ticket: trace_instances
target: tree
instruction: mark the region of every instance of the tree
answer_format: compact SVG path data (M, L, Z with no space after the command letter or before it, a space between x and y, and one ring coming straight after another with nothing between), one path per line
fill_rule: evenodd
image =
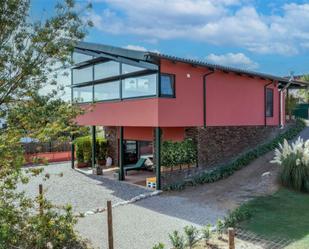
M75 117L84 112L77 106L71 104L60 99L54 99L51 94L44 96L36 94L31 99L23 101L22 105L17 104L13 106L7 116L8 129L13 130L20 137L29 137L39 139L40 141L59 140L67 140L72 135L78 135L81 133L85 134L88 129L77 126L75 122Z
M306 103L309 103L309 87L305 88L307 89L302 89L299 91L301 99ZM309 75L304 75L301 79L301 80L309 83Z
M293 111L297 105L298 99L292 95L291 94L287 96L286 100L286 104L285 106L286 112L289 116L290 120L291 119Z
M26 183L30 179L20 170L24 159L19 139L26 134L32 137L37 137L44 141L57 137L65 138L79 131L74 122L74 117L82 111L76 107L57 99L56 91L46 96L40 96L39 92L45 85L57 85L57 78L59 74L56 68L65 68L71 65L71 53L76 42L84 38L87 28L91 23L83 22L73 0L65 0L63 4L57 4L53 15L42 20L34 22L29 15L30 0L2 0L0 6L0 107L1 115L7 115L9 126L6 130L0 130L0 249L21 248L29 249L54 248L85 248L89 246L77 236L73 228L76 221L69 206L64 208L60 214L53 205L42 198L31 200L22 193L16 192L16 183L21 182ZM42 215L34 211L40 202L45 210ZM41 171L32 171L34 175Z
M60 67L64 68L70 66L71 60L70 55L76 42L85 36L85 25L74 8L74 0L66 0L64 4L57 4L54 16L48 18L43 21L30 22L29 11L29 0L2 0L0 8L0 45L1 49L0 58L0 106L6 105L13 102L22 100L26 97L31 98L33 93L35 93L45 85L56 85L57 73L53 73L56 67Z

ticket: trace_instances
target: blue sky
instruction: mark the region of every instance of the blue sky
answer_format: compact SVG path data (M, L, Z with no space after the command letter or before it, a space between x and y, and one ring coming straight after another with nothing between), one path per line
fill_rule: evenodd
M92 0L93 7L91 11L83 13L84 18L93 20L95 27L89 31L86 41L100 43L141 50L150 50L183 57L203 60L213 63L226 65L279 75L288 75L291 70L298 74L309 73L309 0L305 1L301 0L297 1L276 0L270 1L258 0L114 0ZM31 16L35 18L41 18L52 13L53 7L56 1L52 0L31 0ZM80 7L86 5L88 1L76 1Z

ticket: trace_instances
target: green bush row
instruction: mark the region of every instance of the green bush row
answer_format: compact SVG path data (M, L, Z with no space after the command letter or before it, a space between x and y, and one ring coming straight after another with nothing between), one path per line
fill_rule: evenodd
M162 144L161 155L161 165L166 167L170 167L184 165L190 165L196 163L197 153L196 146L192 140L190 139L186 139L186 140L179 142L168 141L164 141Z
M90 136L84 136L82 137L77 138L74 140L74 144L76 147L76 158L78 163L91 163L92 157L92 141ZM96 159L99 161L104 161L107 155L108 145L108 143L106 139L100 138L96 138Z
M184 189L186 185L190 185L194 186L198 184L211 183L227 177L231 175L236 171L246 166L254 160L270 151L271 151L278 147L278 144L283 142L284 139L289 140L293 139L298 133L306 127L304 120L298 119L295 124L286 131L279 135L269 142L262 144L242 154L235 159L225 164L218 166L212 170L206 171L194 177L189 181L172 184L164 187L164 190L180 190Z

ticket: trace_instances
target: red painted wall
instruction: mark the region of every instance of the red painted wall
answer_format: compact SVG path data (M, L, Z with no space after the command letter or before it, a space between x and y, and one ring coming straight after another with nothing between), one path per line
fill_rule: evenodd
M233 73L225 73L217 70L215 73L207 77L206 98L206 124L209 126L227 126L250 125L264 125L264 85L268 84L270 81L247 77L248 76L240 76ZM176 99L159 99L159 126L176 126L181 123L184 126L203 126L203 74L208 73L207 69L196 68L190 65L181 63L176 64L162 59L161 64L161 71L165 73L172 73L176 74ZM267 119L267 125L278 125L279 119L279 103L277 87L271 85L270 88L274 88L274 117ZM186 75L190 73L190 78Z
M132 140L149 141L153 141L154 137L154 129L151 127L124 127L124 139L127 140ZM162 130L162 136L163 140L165 140L182 141L184 138L184 128L180 127L163 127ZM118 135L119 137L119 132Z
M158 122L158 98L149 98L147 99L134 99L119 101L104 102L97 103L92 107L88 105L84 107L87 109L85 114L77 118L77 123L81 125L88 125L111 126L155 126Z
M175 74L176 82L176 98L153 98L129 100L98 103L94 106L93 111L88 112L84 115L77 118L78 124L83 125L118 126L137 127L180 127L203 126L203 75L210 71L206 68L194 67L188 64L180 63L176 63L166 60L161 60L161 72ZM207 93L206 100L207 104L206 113L207 126L228 126L251 125L264 125L264 87L269 81L237 75L233 73L225 73L217 70L215 73L207 77ZM274 88L274 117L266 119L268 125L279 125L279 103L277 86L268 86Z

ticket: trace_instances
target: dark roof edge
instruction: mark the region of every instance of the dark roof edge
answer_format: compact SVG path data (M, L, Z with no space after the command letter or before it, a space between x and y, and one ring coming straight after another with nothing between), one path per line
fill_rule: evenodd
M213 64L201 61L189 59L181 58L164 54L149 52L151 56L163 59L172 60L172 61L181 62L194 65L196 66L207 67L213 70L217 70L231 72L238 74L243 74L261 78L265 79L272 80L287 84L290 83L301 86L309 86L309 83L304 81L294 80L290 81L290 79L285 77L276 76L269 74L261 73L253 71L230 67L221 65Z
M89 50L97 52L102 52L107 54L114 55L137 60L142 60L147 61L147 58L149 54L149 52L140 51L127 49L108 45L104 45L100 44L85 42L78 42L76 46L74 47L76 48L84 50Z
M222 71L231 72L238 74L242 74L257 77L264 79L272 80L287 84L290 83L294 85L304 87L308 87L309 83L297 80L290 81L290 79L286 78L258 72L219 65L209 63L201 61L189 59L158 53L147 51L141 51L123 48L107 45L93 43L87 42L78 42L75 48L83 50L90 50L99 53L103 53L111 55L123 57L136 60L140 60L154 63L159 59L164 59L173 61L180 62L202 67L206 67L214 70L218 70Z

